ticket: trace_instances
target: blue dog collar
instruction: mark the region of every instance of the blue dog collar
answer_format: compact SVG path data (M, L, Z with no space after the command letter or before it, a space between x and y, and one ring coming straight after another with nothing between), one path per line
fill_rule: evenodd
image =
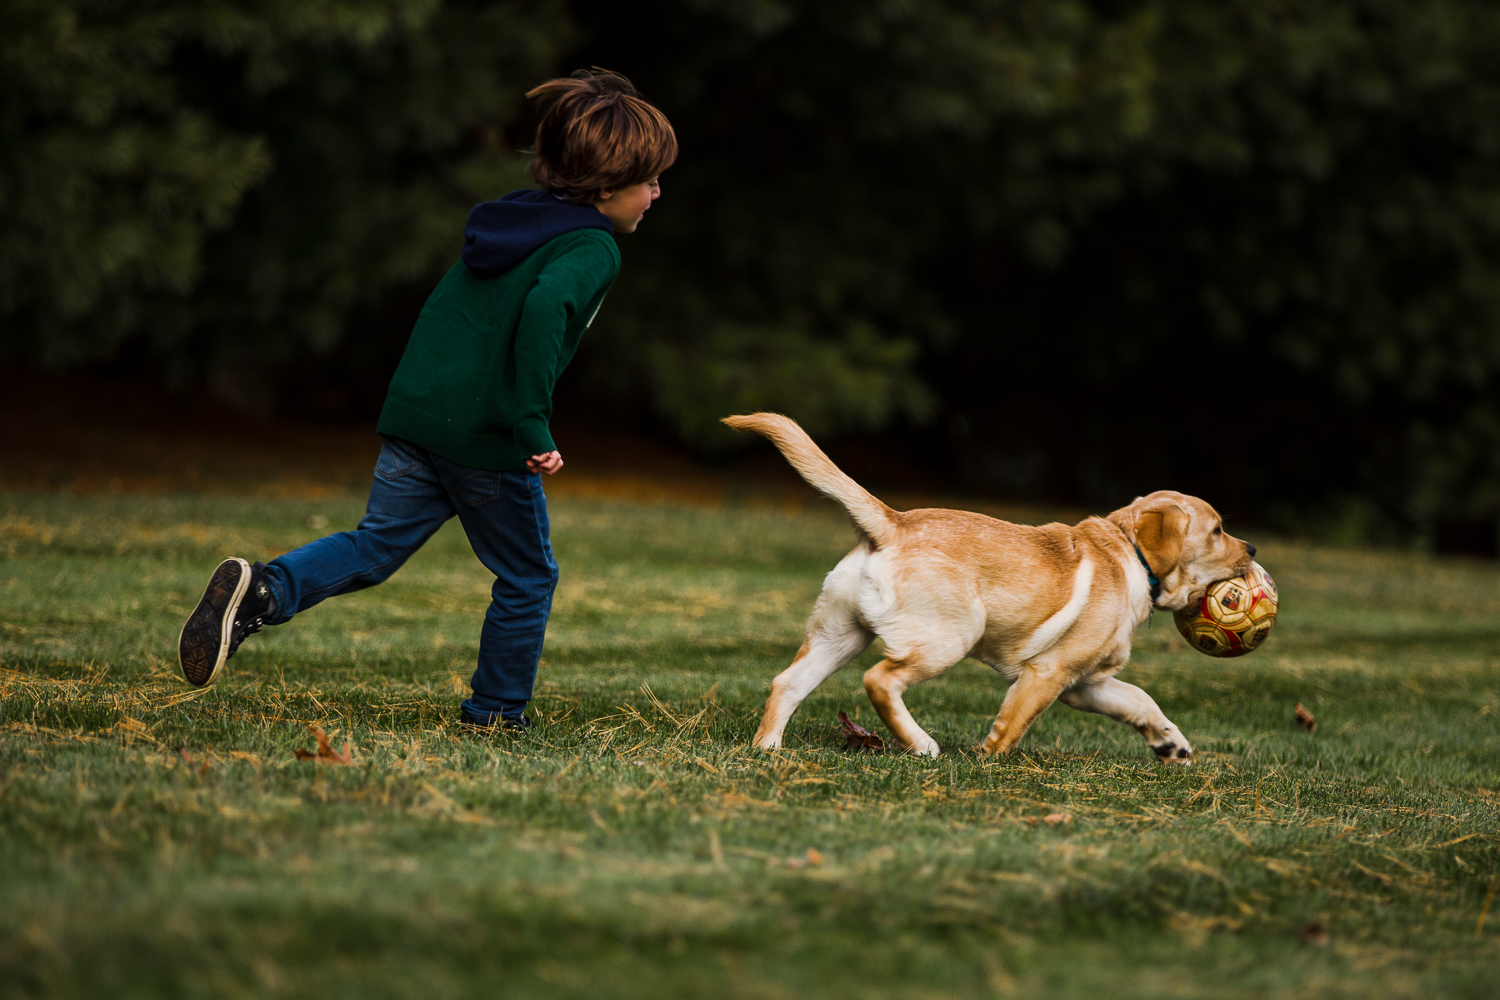
M1141 564L1145 569L1148 575L1148 581L1151 587L1150 596L1154 607L1157 599L1160 595L1161 591L1160 581L1145 558L1137 543L1134 547L1136 554Z

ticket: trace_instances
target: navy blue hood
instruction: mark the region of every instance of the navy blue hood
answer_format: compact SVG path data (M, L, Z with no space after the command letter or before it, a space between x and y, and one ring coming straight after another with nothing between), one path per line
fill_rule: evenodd
M579 206L543 191L525 189L507 193L501 199L476 205L471 211L465 226L462 259L475 275L483 278L494 277L505 272L534 250L557 237L579 229L596 228L612 233L613 227L607 217L591 205Z

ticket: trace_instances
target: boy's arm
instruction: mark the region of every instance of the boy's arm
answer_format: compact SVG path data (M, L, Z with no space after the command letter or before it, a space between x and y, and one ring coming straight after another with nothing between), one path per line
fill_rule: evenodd
M516 408L515 439L529 455L539 458L557 450L547 427L551 411L551 398L568 326L613 280L617 267L613 255L596 241L588 238L561 254L542 269L524 303L515 342L516 378Z

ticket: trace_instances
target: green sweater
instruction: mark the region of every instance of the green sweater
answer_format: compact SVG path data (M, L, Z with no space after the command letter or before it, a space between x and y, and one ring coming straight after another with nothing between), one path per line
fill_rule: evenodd
M549 432L553 388L618 273L621 258L612 236L600 229L579 229L550 240L500 276L478 279L462 261L453 266L426 301L390 387L377 428L381 434L405 439L451 461L474 468L524 472L528 457L556 450Z

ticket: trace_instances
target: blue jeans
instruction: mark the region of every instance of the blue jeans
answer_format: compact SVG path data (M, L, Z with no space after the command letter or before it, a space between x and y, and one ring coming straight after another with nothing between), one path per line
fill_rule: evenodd
M457 514L477 557L496 577L481 633L477 668L471 682L473 695L462 704L472 715L516 717L531 697L558 572L550 544L547 508L539 474L472 469L453 463L407 441L387 437L377 462L366 513L355 530L327 536L276 558L265 570L278 609L269 624L279 624L330 597L363 589L385 581L450 518Z

